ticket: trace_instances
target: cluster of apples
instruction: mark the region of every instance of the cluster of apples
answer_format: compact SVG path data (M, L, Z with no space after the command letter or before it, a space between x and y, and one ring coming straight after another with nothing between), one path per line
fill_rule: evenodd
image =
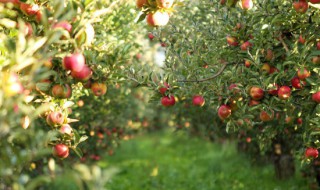
M136 0L136 7L143 11L143 13L146 17L146 21L148 25L153 27L160 26L165 26L169 21L174 3L174 0Z
M71 126L67 123L68 120L66 115L65 115L60 111L53 111L48 113L46 118L47 124L53 128L54 128L58 129L59 133L63 136L64 139L68 139L70 140L73 135L73 130ZM57 144L52 148L53 154L54 155L62 159L68 157L69 153L69 146L64 143L61 142Z
M162 95L161 102L162 105L166 107L173 106L176 102L175 97L171 94L167 94L170 88L170 86L166 83L164 83L164 85L159 87L158 89L160 94ZM201 107L205 104L205 100L203 96L201 95L194 95L192 98L192 103L194 106L198 106Z
M308 1L309 2L313 4L320 4L320 0L297 0L299 1L294 1L293 4L293 6L297 13L301 13L302 14L306 13L309 7Z

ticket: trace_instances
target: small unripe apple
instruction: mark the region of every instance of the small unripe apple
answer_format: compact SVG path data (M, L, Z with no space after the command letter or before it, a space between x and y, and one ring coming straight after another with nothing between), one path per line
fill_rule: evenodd
M63 114L59 111L53 111L55 112L50 112L47 116L46 120L47 124L53 127L55 127L63 124L65 119Z
M157 26L165 26L169 21L170 16L169 15L167 12L162 12L158 11L154 13L149 13L146 18L147 24L154 27Z
M69 124L63 124L60 129L59 131L63 134L66 134L71 135L71 134L73 130Z
M308 158L317 158L319 153L317 149L315 148L310 147L308 148L307 148L305 152L305 156Z
M73 71L71 71L71 76L75 79L80 80L78 81L83 81L83 82L88 80L90 79L92 75L92 71L91 68L86 65L84 65L84 67L79 72Z
M266 73L270 73L270 69L271 69L270 65L268 63L264 63L261 68L261 71Z
M290 87L286 86L281 86L283 87L280 87L278 91L278 95L279 99L285 100L289 99L291 95L291 91Z
M306 85L306 81L302 81L298 78L300 77L294 77L291 81L292 86L297 89L302 89L304 85L305 86Z
M175 103L175 97L172 95L168 95L170 96L166 96L162 97L161 102L162 105L166 107L173 106Z
M64 144L58 144L54 146L52 152L53 150L53 155L60 158L64 158L68 157L69 153L69 147Z
M163 8L171 8L173 4L173 1L175 0L156 0L158 7Z
M293 2L293 6L296 11L296 12L304 14L302 13L305 13L307 11L309 6L307 1L305 0L300 0L297 2L298 1Z
M303 69L299 69L297 72L297 77L298 75L299 79L303 80L307 78L311 75L309 71L305 68L301 68Z
M51 95L56 98L66 99L71 97L72 95L72 91L71 87L67 84L61 84L63 85L57 84L56 84L52 87L51 91Z
M193 95L193 105L202 107L205 103L205 98L204 100L203 96L199 95L195 95L194 97Z
M260 117L261 121L264 121L265 122L273 120L274 116L274 111L271 112L271 114L269 114L265 111L261 111L260 113Z
M231 36L227 36L226 38L227 40L227 44L228 42L229 46L238 46L238 43L236 38Z
M103 83L94 82L93 84L92 82L91 89L92 91L95 96L100 96L104 95L107 91L107 86Z
M254 86L252 87L251 88L249 93L251 97L251 98L255 100L259 100L263 98L264 96L264 91L259 87Z
M221 105L218 110L218 115L221 120L223 120L229 117L230 117L232 111L230 107L227 105Z
M317 92L312 95L312 100L318 103L320 103L320 91Z
M85 58L83 54L79 53L75 53L64 57L63 61L63 65L66 70L72 70L70 71L78 72L82 70L85 64Z

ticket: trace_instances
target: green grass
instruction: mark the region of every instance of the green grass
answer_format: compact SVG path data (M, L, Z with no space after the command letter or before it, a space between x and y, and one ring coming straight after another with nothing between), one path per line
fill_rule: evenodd
M247 189L258 190L295 190L308 189L306 181L297 174L293 179L282 181L275 179L272 165L268 165L263 167L252 166L245 155L237 153L234 143L218 144L211 143L201 139L188 137L183 133L161 133L141 136L129 141L123 142L121 147L117 151L115 155L111 157L105 157L103 162L99 162L107 169L117 170L106 185L106 188L110 190L216 190Z

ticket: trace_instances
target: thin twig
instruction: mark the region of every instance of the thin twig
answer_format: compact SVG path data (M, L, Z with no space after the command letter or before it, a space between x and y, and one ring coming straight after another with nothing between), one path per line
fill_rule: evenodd
M212 76L211 76L207 78L201 79L197 80L199 79L193 80L179 80L176 82L203 82L214 79L215 78L222 74L226 67L229 63L225 63L217 73Z
M281 35L280 34L279 39L287 53L289 53L290 52L288 47L286 43L284 41Z

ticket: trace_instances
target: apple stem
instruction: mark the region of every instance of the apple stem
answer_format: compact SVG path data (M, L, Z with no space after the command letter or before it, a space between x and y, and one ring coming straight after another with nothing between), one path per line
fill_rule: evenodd
M289 53L289 49L287 45L284 41L281 35L280 34L279 39L287 53Z

